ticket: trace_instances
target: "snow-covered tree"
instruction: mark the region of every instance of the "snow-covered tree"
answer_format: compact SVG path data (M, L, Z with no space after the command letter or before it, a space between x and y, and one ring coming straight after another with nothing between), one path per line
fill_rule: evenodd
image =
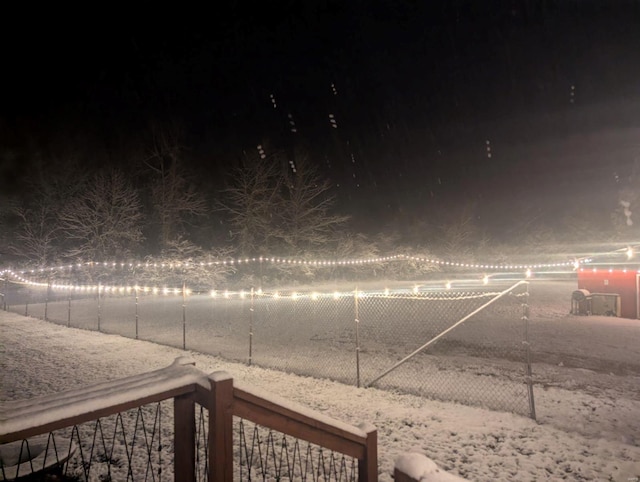
M34 199L30 206L20 205L13 208L12 213L17 219L18 224L13 236L13 240L9 245L9 252L27 260L31 264L37 267L43 267L55 259L57 252L57 244L60 233L60 227L57 221L57 207L49 204L42 198Z
M234 265L220 263L231 258L231 248L220 248L204 249L183 238L179 237L171 241L161 253L160 258L146 257L145 267L136 273L136 280L141 283L178 287L185 283L189 289L200 291L206 291L217 288L221 284L225 282L228 276L232 275L236 270Z
M24 186L29 190L30 195L9 203L4 208L4 219L10 219L13 228L7 244L9 253L25 260L30 266L41 267L56 261L62 253L65 242L62 235L59 216L65 206L83 184L86 178L76 156L73 155L56 160L56 170L50 169L45 161L37 158L33 163L32 174Z
M108 257L122 257L131 253L144 239L142 232L143 213L138 195L121 171L113 169L99 172L84 185L82 190L71 199L59 215L60 229L71 243L67 256L85 259L104 259Z

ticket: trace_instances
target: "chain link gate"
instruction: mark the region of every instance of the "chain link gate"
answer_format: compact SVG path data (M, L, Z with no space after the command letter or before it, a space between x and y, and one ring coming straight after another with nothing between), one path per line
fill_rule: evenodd
M452 291L386 294L366 296L359 300L362 371L367 386L398 390L442 400L482 406L492 409L511 411L535 418L528 339L528 282L519 282L499 292L458 292Z

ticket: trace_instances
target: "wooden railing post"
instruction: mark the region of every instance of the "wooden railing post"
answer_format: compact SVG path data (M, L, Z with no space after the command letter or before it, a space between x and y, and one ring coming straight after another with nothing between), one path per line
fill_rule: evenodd
M366 437L365 458L358 460L358 482L377 482L378 478L377 444L377 429L372 424L364 422L358 427L366 433Z
M175 482L195 482L196 477L195 470L195 460L196 456L195 439L195 430L196 426L195 411L195 403L192 394L186 394L174 398L174 478Z
M174 478L175 482L195 482L196 478L196 438L195 434L196 428L196 409L193 394L189 393L174 398ZM195 367L195 362L191 359L187 357L179 357L174 361L174 365L185 366L190 365Z
M209 462L209 482L233 482L233 415L232 411L233 399L233 380L230 375L225 372L215 372L209 376L211 387L211 396L209 410L209 432L208 436Z

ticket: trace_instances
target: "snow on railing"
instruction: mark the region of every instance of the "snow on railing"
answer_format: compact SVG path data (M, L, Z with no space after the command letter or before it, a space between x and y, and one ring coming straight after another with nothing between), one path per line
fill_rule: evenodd
M0 473L5 480L55 467L68 469L72 459L83 480L90 480L91 464L106 464L106 468L100 468L109 479L128 478L140 472L146 480L150 471L166 475L168 471L162 471L163 460L174 460L173 471L177 480L193 481L197 480L224 481L240 478L301 477L310 466L314 472L311 479L321 473L324 480L377 481L377 431L371 424L355 427L262 391L236 383L223 371L208 376L195 368L193 360L181 357L168 367L148 373L28 400L4 402L0 408ZM173 399L173 443L163 444L161 435L168 430L162 427L160 402ZM54 431L66 430L66 441L54 437ZM108 429L102 419L115 415L115 422ZM247 457L255 452L268 454L265 458ZM88 422L93 424L86 430L79 428ZM161 455L173 446L173 453ZM240 433L239 440L234 440L234 433ZM278 451L280 458L274 457L274 450Z
M394 482L467 482L467 480L439 468L433 461L422 454L418 453L405 453L398 457L395 462L394 473Z

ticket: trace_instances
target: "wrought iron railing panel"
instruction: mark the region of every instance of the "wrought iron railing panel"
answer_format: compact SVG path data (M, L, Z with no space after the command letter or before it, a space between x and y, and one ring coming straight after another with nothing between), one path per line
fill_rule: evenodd
M234 446L235 453L234 479L244 481L254 480L301 481L358 481L358 466L357 459L334 452L234 416L235 441Z

